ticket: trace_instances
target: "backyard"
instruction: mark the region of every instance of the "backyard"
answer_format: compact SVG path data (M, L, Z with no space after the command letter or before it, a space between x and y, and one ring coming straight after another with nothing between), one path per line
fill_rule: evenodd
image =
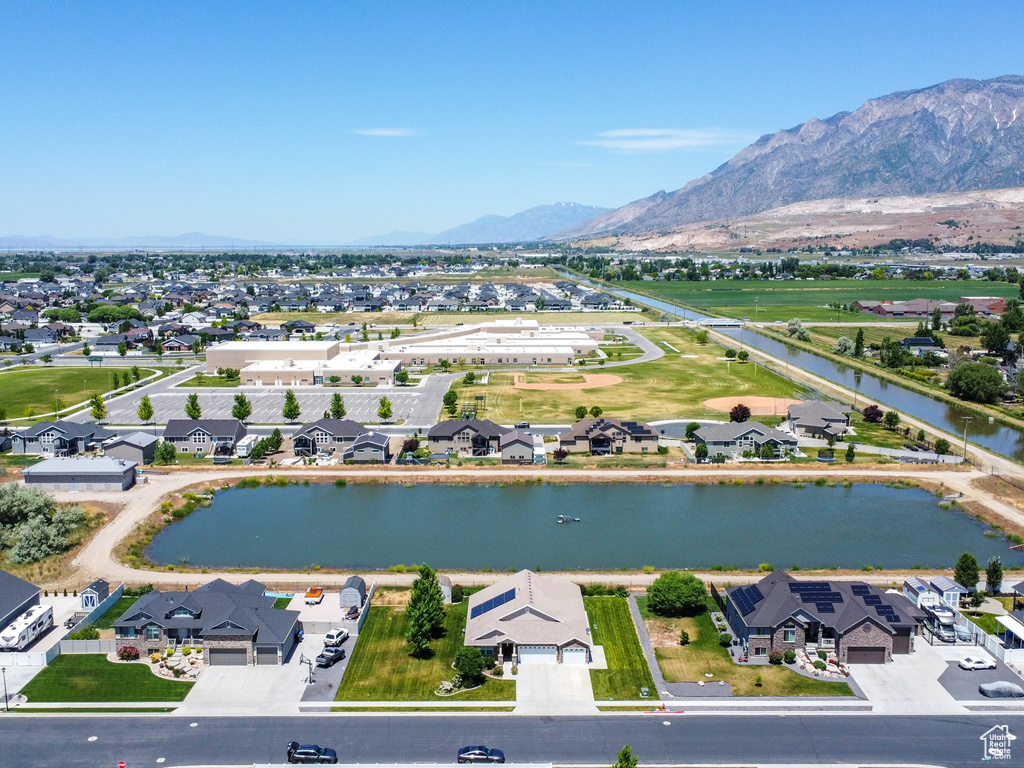
M719 645L719 631L712 621L710 611L718 609L709 598L708 603L709 610L693 618L664 618L653 615L647 610L647 597L640 597L637 602L649 633L662 674L667 682L695 682L706 679L716 682L722 679L731 685L734 696L853 696L853 692L845 682L819 680L803 676L783 665L738 665L731 659L728 648ZM679 645L678 638L683 629L689 634L690 641L687 646ZM711 673L712 678L706 678L706 673Z
M652 698L657 700L658 696L631 616L626 598L616 597L583 597L591 629L592 643L603 646L608 666L606 670L591 670L591 679L596 701L634 701L641 698L641 688L647 688Z
M579 405L602 407L603 415L642 420L677 418L699 418L728 419L728 414L704 406L703 401L709 398L750 395L791 399L799 387L757 364L724 361L724 349L714 343L698 345L694 331L680 328L647 328L643 335L666 350L665 356L652 362L610 368L594 365L578 368L579 373L529 373L527 383L558 383L562 379L583 374L612 374L623 379L619 384L585 389L536 390L515 388L513 374L491 374L489 385L466 384L460 379L453 386L463 402L471 403L477 394L485 397L485 408L479 416L501 423L512 423L527 418L543 423L568 423L574 421L574 409Z
M451 666L457 651L462 648L468 601L446 607L445 635L431 644L435 654L429 659L416 659L409 655L405 637L408 627L405 608L373 606L354 647L350 649L351 659L335 698L340 701L445 701L434 693L442 680L450 680L455 673ZM450 697L452 701L494 701L515 699L515 681L487 679L481 687Z
M122 597L93 623L96 628L103 630L112 628L114 622L118 620L138 599L137 597Z
M22 692L30 703L86 702L182 702L190 691L193 683L176 681L159 677L150 670L148 663L115 663L108 661L104 654L61 654L23 688Z

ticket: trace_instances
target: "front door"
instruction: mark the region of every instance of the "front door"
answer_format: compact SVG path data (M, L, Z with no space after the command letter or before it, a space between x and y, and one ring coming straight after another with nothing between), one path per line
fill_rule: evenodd
M501 643L500 650L503 661L508 660L514 660L513 652L514 654L514 648L513 643L509 642Z

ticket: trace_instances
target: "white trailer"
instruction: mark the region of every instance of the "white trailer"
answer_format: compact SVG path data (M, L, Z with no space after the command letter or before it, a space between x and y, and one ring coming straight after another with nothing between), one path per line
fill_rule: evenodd
M256 435L247 435L240 439L236 445L236 456L240 458L248 458L250 455L252 450L260 438Z
M25 613L19 617L0 633L0 651L22 651L53 626L53 606L39 605L31 608Z

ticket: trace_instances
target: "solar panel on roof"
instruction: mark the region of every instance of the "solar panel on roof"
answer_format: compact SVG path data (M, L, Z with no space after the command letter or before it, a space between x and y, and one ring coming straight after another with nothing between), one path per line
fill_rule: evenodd
M894 611L892 607L887 605L874 606L876 611L880 616L894 615Z
M474 607L471 612L471 618L475 618L514 599L516 590L513 588Z
M882 603L881 597L877 595L867 595L862 598L864 603L867 605L881 605Z
M885 617L889 622L894 624L897 623L901 623L901 617L897 614L890 614Z
M756 603L763 599L763 595L757 585L753 585L748 587L746 591L752 602Z
M738 588L732 592L733 601L743 617L754 611L754 607L746 593L742 588Z
M854 595L861 596L870 594L870 588L866 585L852 585L851 589Z
M816 603L815 606L819 613L835 613L835 609L833 603Z
M790 585L790 591L799 593L815 591L831 591L831 585L827 582L792 582Z
M814 592L801 595L801 599L803 603L818 602L844 602L841 593L835 592Z

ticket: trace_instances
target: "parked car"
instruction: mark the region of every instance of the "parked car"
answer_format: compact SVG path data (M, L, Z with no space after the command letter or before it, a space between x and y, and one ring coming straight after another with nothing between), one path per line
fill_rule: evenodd
M342 628L334 628L329 631L325 637L325 646L334 647L342 645L349 638L349 630Z
M287 762L302 764L335 764L339 761L335 750L314 744L300 744L292 740L287 747Z
M346 653L344 649L339 647L325 647L321 653L316 658L315 663L320 667L327 668L332 666L337 662L346 658Z
M960 668L970 671L991 669L995 669L997 665L994 660L977 657L966 657L958 662Z
M522 421L514 425L516 429L530 429L530 422L526 421Z
M1024 698L1024 689L1013 683L1006 681L1000 681L996 682L979 685L979 692L984 696L991 698Z
M457 757L457 763L505 763L505 756L503 751L485 746L481 745L464 747L459 750Z

